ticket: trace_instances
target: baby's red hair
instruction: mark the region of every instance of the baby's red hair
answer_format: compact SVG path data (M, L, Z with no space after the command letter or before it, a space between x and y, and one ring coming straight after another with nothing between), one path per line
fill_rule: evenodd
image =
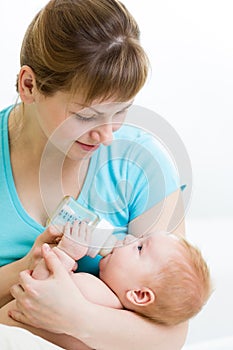
M199 249L190 244L185 238L179 238L180 248L176 258L171 258L166 266L154 278L148 285L148 281L146 282L146 286L152 289L155 295L155 301L151 304L144 306L139 306L135 311L161 324L172 325L188 320L199 312L210 296L212 289L209 269Z

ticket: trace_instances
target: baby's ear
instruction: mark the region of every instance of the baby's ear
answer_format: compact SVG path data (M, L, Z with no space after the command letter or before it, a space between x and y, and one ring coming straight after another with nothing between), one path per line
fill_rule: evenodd
M154 292L150 289L146 287L142 287L141 289L127 291L126 296L127 300L131 302L132 304L140 306L141 305L143 306L148 305L154 302L155 298L155 296Z

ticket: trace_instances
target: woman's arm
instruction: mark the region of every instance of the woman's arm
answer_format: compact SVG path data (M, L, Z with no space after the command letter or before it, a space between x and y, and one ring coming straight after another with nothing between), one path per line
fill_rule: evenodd
M129 223L128 233L139 236L143 234L148 234L157 231L166 231L171 232L174 234L185 235L185 229L184 210L182 197L182 193L179 189L165 198L163 202L159 203Z
M18 282L18 280L19 272L26 269L27 268L26 264L25 259L21 259L21 260L15 262L4 266L0 268L0 282L1 280L0 287L0 307L4 306L6 304L11 300L13 299L10 293L10 287L14 284Z
M12 309L12 308L16 308L16 301L14 300L9 303L0 309L0 324L6 325L6 326L22 328L37 336L41 337L33 340L38 346L41 350L43 349L47 349L42 340L40 342L40 338L42 338L67 350L91 350L86 345L77 339L67 335L63 334L58 334L49 332L45 330L33 327L32 326L17 322L8 316L8 311ZM13 338L11 341L12 346L17 350L17 340ZM24 338L22 339L26 342ZM31 337L33 339L32 334Z
M81 338L83 342L96 349L110 349L122 350L126 349L169 350L177 350L181 349L185 341L188 327L188 322L176 326L170 327L159 325L145 319L130 311L122 310L107 309L101 306L95 305L89 305L88 309L84 311L87 323L91 318L92 326L91 331L86 340ZM164 202L157 205L136 219L129 226L129 231L135 235L135 231L139 234L163 230L178 234L185 235L184 215L182 195L182 191L178 190L166 198ZM76 329L70 334L74 337L80 337ZM101 323L99 316L101 314Z
M10 264L4 266L0 268L0 307L1 307L10 301L12 297L10 293L10 289L12 285L18 282L19 272L20 272L26 269L33 269L38 262L41 258L41 248L44 243L54 244L57 238L62 236L56 232L51 228L47 228L42 234L38 236L32 248L28 254L23 258L17 261Z
M109 307L115 308L122 309L122 306L119 300L113 292L98 278L90 274L86 273L77 273L72 275L74 282L86 299L92 302ZM16 309L16 300L14 300L9 303L0 309L0 323L5 325L18 327L23 328L28 330L32 333L41 337L55 344L63 347L68 350L86 350L91 349L76 338L69 336L70 335L52 333L45 330L33 327L16 321L9 317L8 312L9 310ZM60 260L63 265L63 262L60 258ZM75 303L75 299L73 302Z
M162 326L142 318L131 311L108 309L98 306L94 307L90 307L86 315L92 323L92 327L91 332L82 336L82 340L92 348L104 350L106 349L117 350L127 350L132 349L137 350L141 349L152 350L180 350L184 344L187 332L187 323L182 324L172 327ZM72 335L75 337L80 336L78 329L73 329ZM88 322L88 318L84 321ZM113 319L113 323L109 321Z
M79 339L91 348L105 350L113 349L120 350L138 349L155 350L179 350L184 343L187 331L187 323L172 327L161 326L151 322L139 316L132 312L124 310L117 310L93 304L86 300L75 285L70 276L65 270L58 259L50 250L46 251L46 246L43 246L43 254L48 267L51 272L50 278L44 281L37 281L32 279L30 275L26 272L20 273L20 286L14 286L12 289L12 295L16 298L19 311L15 310L10 311L11 316L18 321L25 323L57 333L65 333ZM168 197L164 208L169 214L170 219L178 212L177 207L180 194L178 192ZM161 230L167 230L170 220L166 220L162 215L157 227Z
M51 250L46 252L43 246L44 256L45 260L51 273L50 278L42 281L35 280L26 272L20 273L20 285L12 287L12 292L16 300L18 310L11 310L10 315L18 321L57 333L65 333L75 338L79 339L93 349L110 350L108 349L124 350L133 349L135 350L144 348L148 350L177 350L181 348L184 342L187 330L187 324L179 325L175 327L166 327L157 325L142 318L131 312L123 310L117 310L93 304L86 300L82 295L57 257Z

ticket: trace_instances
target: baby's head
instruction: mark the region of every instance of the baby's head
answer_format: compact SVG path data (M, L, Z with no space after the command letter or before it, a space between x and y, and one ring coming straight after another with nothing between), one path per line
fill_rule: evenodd
M132 310L161 324L172 325L182 322L192 317L199 312L210 296L211 290L211 284L209 271L200 251L189 243L183 238L159 232L139 240L132 236L128 236L123 247L114 249L112 253L103 259L100 264L100 277L116 294L125 308Z

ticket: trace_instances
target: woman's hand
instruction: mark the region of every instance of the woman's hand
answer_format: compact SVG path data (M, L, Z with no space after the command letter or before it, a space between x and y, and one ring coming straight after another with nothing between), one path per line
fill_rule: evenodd
M48 279L42 281L33 279L31 275L30 271L24 271L20 273L19 284L13 286L11 289L12 296L16 299L16 303L17 309L10 310L9 315L10 316L17 321L39 328L45 329L50 332L72 334L73 330L72 328L77 328L77 315L81 315L85 307L89 303L82 295L74 283L70 274L65 269L54 252L50 248L46 243L42 247L42 254L50 273Z
M52 247L57 245L60 240L62 236L62 234L57 232L53 226L49 226L43 233L38 236L28 254L23 258L24 262L25 269L33 270L40 260L41 260L42 256L42 251L41 249L43 244L46 243L50 245Z
M0 280L5 282L0 284L0 307L12 300L12 297L10 293L10 287L14 284L18 282L19 274L22 271L27 269L30 270L34 269L34 268L42 256L41 253L41 248L43 243L47 243L51 246L57 245L58 242L61 238L62 234L58 233L53 227L48 227L42 234L37 237L33 246L29 252L26 256L16 261L4 266L0 267Z
M43 256L50 271L50 275L48 279L40 281L32 278L29 271L25 271L20 274L20 280L18 285L14 285L11 289L12 294L16 300L16 308L9 311L9 315L17 321L39 328L45 329L54 333L63 333L70 335L86 344L92 349L112 349L114 343L114 349L128 350L128 349L167 350L180 350L184 343L187 332L187 323L172 327L161 326L147 320L127 310L119 310L108 308L98 305L92 304L85 299L73 281L72 277L65 269L53 251L45 244L42 248ZM113 324L110 320L114 320Z

